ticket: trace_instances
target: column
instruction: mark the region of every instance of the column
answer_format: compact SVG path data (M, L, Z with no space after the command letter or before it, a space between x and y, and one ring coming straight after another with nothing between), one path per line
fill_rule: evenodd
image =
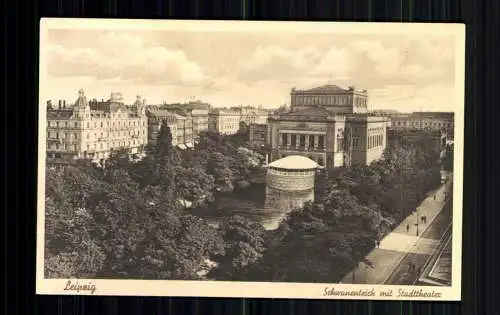
M317 149L318 145L319 137L318 135L314 135L314 149Z
M296 142L296 149L299 149L300 147L300 134L296 134L295 136Z
M309 149L309 137L310 137L309 135L305 135L305 146L306 150Z

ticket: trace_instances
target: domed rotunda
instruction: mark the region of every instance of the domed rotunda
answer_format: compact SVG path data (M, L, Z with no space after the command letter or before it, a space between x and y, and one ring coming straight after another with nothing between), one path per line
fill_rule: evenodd
M267 166L267 175L266 177L267 187L287 191L300 191L312 189L314 188L314 183L316 170L319 166L316 162L308 158L298 155L291 155L275 161L271 163Z

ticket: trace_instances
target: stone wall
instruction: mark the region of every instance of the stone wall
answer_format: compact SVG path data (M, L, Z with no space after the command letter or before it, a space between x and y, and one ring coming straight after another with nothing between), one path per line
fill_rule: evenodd
M268 208L285 212L291 211L301 207L308 201L314 201L314 189L310 189L306 190L289 192L291 191L283 191L278 189L274 189L268 186L266 189L266 208Z
M309 175L283 175L273 174L273 170L268 170L266 175L266 179L267 187L287 191L298 191L302 190L313 189L314 187L315 172L311 171Z

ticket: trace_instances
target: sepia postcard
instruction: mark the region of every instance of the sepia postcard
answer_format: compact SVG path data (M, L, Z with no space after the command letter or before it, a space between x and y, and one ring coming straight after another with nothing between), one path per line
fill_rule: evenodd
M41 19L40 27L39 132L37 234L37 294L232 297L392 300L461 300L461 266L464 123L465 25L453 24L289 22L63 19Z

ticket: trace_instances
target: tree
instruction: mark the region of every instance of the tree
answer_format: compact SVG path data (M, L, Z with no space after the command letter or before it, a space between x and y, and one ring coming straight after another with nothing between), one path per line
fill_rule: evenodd
M232 162L231 158L219 152L214 152L210 154L208 163L207 168L207 173L213 176L216 184L217 189L220 191L232 191L233 189L234 174L231 168Z
M161 125L160 130L157 141L156 152L157 156L167 156L173 151L172 142L172 134L169 126L168 126L166 121L163 121Z
M46 169L46 197L52 198L55 204L62 204L77 208L85 208L90 198L94 192L98 191L102 188L103 184L99 179L91 175L92 171L87 171L79 167L71 166L67 166L60 169Z
M265 247L265 231L262 225L239 216L233 216L230 220L222 224L221 229L224 242L224 255L218 255L214 256L214 260L219 264L218 267L210 272L209 276L214 277L220 280L240 280L247 279L249 271L253 265L257 263L262 257Z
M232 164L231 169L238 175L239 179L245 179L249 173L251 169L255 168L262 164L264 157L260 154L248 149L243 147L239 147L236 152L233 159L231 159Z
M198 273L205 260L209 259L211 255L218 254L223 254L223 242L218 231L207 225L200 219L189 215L178 217L170 215L170 218L163 221L158 225L156 229L150 232L150 237L144 244L143 254L141 258L141 274L143 279L173 279L196 280L201 278Z
M213 200L213 194L215 187L215 181L213 176L206 173L201 167L187 168L180 166L176 167L175 177L176 191L180 198L194 203L195 206L204 202Z
M47 278L92 278L101 270L104 264L105 256L104 251L99 242L95 237L95 231L97 227L92 217L85 208L75 208L67 204L57 204L49 197L46 202L45 211L45 220L46 224L45 237L45 273Z
M123 169L128 169L132 166L132 162L130 160L130 154L129 150L123 149L121 149L116 151L112 151L110 155L104 164L106 170L113 170L120 169L125 168Z

